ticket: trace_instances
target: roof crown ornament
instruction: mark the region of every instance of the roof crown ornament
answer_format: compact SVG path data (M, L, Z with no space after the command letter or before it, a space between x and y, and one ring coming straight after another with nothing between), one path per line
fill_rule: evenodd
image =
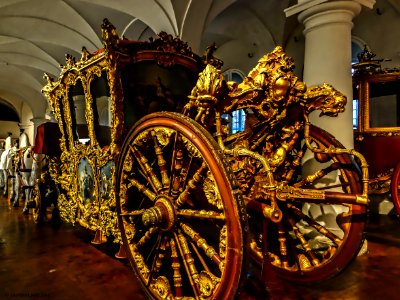
M357 54L357 57L359 62L355 64L354 63L352 67L355 69L355 74L365 74L369 73L369 74L382 72L382 68L381 63L383 61L390 61L390 59L374 59L376 56L376 54L372 52L368 46L364 44L364 48L363 51Z

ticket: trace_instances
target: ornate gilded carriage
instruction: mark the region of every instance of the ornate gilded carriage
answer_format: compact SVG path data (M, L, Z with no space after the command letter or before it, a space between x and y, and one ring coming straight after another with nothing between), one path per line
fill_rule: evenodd
M355 148L363 154L370 163L370 185L369 194L381 195L391 193L395 210L400 216L400 198L399 194L400 172L400 111L398 106L400 94L400 68L381 68L382 59L375 59L375 54L365 47L363 52L359 56L359 63L355 64L355 73L353 77L353 82L354 98L357 102L357 124L354 130L355 136Z
M159 299L229 299L235 296L245 275L250 256L266 270L271 268L281 276L294 282L314 282L330 278L344 269L357 254L362 244L366 216L368 176L366 160L357 151L344 149L334 137L309 123L308 114L319 109L323 115L335 116L343 110L347 98L328 84L309 88L293 74L293 60L279 47L263 57L241 84L226 81L220 69L222 62L212 56L212 49L201 58L193 54L185 43L166 34L148 42L129 41L118 37L113 26L106 19L102 26L104 49L92 54L83 49L79 62L69 55L57 81L48 77L48 83L43 89L56 116L62 134L60 166L52 168L52 175L63 190L58 199L62 219L98 232L94 242L101 242L105 236L110 236L121 245L148 297ZM246 131L227 136L225 116L238 109L248 110ZM268 285L268 276L266 271L264 279Z
M48 83L43 89L43 93L47 96L60 128L62 135L60 142L62 153L59 159L60 169L57 163L53 164L53 177L59 182L61 187L67 193L62 193L58 201L61 217L73 223L77 222L83 226L99 233L97 242L102 241L104 235L113 235L118 242L120 238L115 207L114 189L115 185L114 170L122 142L129 128L143 116L154 111L164 110L175 111L182 107L186 96L194 84L202 65L201 58L193 54L186 44L163 33L155 40L148 42L129 41L124 39L119 39L112 25L106 19L102 27L105 48L91 54L83 47L81 60L77 61L71 55L66 55L66 65L62 66L60 77L55 81L46 75Z

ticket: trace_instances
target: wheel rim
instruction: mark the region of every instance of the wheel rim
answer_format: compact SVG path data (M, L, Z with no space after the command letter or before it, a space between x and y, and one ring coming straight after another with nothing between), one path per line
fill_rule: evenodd
M217 144L205 130L190 119L178 114L170 113L155 113L144 118L130 131L122 149L117 171L117 183L116 196L121 234L131 265L144 289L151 298L178 297L197 297L226 299L233 297L242 278L244 257L246 256L245 235L247 218L244 213L240 193L235 192L234 178L218 149Z
M277 202L282 211L283 215L281 222L276 223L265 221L260 225L255 225L250 217L251 230L255 232L252 243L254 255L259 261L263 250L267 261L271 261L274 268L280 276L290 281L309 283L325 280L339 274L356 256L363 242L366 216L366 207L354 204L333 205L309 203L305 199L294 201ZM320 162L324 162L322 169L335 163L336 172L340 175L340 183L331 185L333 190L341 189L345 193L361 194L358 170L347 154L340 154L333 158L321 155L316 156ZM311 126L310 131L314 146L324 147L333 146L343 148L341 144L326 132L318 128ZM301 188L318 189L318 184L327 180L331 173L328 174L310 185L302 184L300 180L293 180L288 184ZM338 215L326 221L320 213L327 210ZM327 192L330 188L324 187Z
M392 176L391 187L392 198L395 210L396 210L397 215L399 215L400 217L400 199L399 194L400 186L400 164L397 164L394 171Z

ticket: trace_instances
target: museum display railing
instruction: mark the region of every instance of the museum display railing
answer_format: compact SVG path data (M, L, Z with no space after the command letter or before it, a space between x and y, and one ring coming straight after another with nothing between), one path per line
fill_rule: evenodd
M310 283L327 279L341 272L356 256L363 242L368 200L368 170L365 158L353 149L345 149L332 135L310 124L308 116L314 110L333 117L344 110L346 97L328 84L309 88L293 74L294 61L279 47L262 57L241 84L226 81L221 70L222 62L213 57L213 46L201 58L193 54L185 43L164 33L148 42L129 41L118 37L114 27L105 19L102 28L104 49L92 54L83 49L79 62L69 55L59 78L55 80L47 76L48 83L43 90L57 119L61 133L60 167L52 169L52 176L62 189L58 199L61 217L66 221L77 223L98 233L93 242L100 242L107 236L120 243L138 279L148 296L155 299L233 299L246 276L249 259L291 281ZM227 135L227 125L222 116L239 109L247 110L247 129L234 135ZM268 275L264 272L264 280L268 285Z
M356 99L357 122L354 130L356 150L362 153L369 163L370 181L369 193L379 195L387 194L391 193L395 210L400 216L400 197L399 193L400 175L400 72L400 68L381 68L382 59L375 59L375 55L366 46L361 54L358 55L359 63L354 65L355 71L353 78L354 101Z

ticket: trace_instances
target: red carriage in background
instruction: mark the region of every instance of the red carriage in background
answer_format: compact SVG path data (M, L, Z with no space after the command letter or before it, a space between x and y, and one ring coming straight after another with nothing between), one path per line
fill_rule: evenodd
M375 59L376 55L365 47L363 52L358 55L359 63L354 65L355 71L353 78L353 82L354 98L357 103L355 107L357 113L354 132L355 136L355 148L363 154L369 163L370 181L369 193L373 195L386 195L391 194L395 211L400 216L400 68L381 68L382 59Z

